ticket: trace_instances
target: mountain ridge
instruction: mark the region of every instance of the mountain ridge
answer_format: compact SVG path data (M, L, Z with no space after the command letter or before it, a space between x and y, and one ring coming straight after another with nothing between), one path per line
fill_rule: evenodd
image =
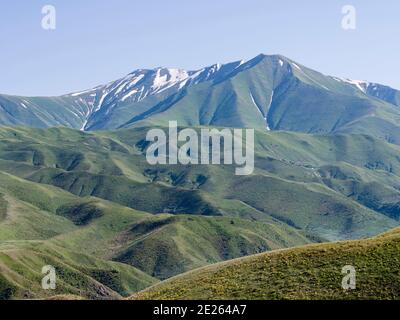
M119 79L93 88L56 97L24 97L0 95L0 125L25 125L35 127L63 126L88 131L114 129L144 124L165 125L168 119L181 120L181 125L211 125L231 127L251 127L277 130L300 131L310 133L330 133L346 129L346 125L352 124L351 130L360 130L359 122L365 122L367 117L376 126L377 121L384 120L384 127L396 127L396 131L390 139L398 143L400 139L400 91L387 86L365 81L342 79L317 72L281 55L269 55L261 54L247 61L242 60L224 64L215 64L195 71L173 68L138 69ZM378 134L384 137L383 128L377 128ZM301 114L308 115L309 119L302 118Z

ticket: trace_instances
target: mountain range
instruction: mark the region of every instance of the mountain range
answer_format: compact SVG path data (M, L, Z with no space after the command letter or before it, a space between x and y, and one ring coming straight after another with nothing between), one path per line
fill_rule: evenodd
M371 133L390 142L400 143L400 92L387 86L369 82L344 79L324 75L280 55L268 56L262 54L248 61L240 61L224 64L216 64L196 71L162 68L137 70L120 79L92 89L56 97L24 97L0 95L0 125L24 125L41 128L56 126L63 126L87 131L117 129L140 125L167 125L169 119L177 120L181 126L206 126L247 127L271 130L283 130L322 134L333 133Z
M255 277L243 282L245 295L265 276L259 273L259 256L263 264L270 257L279 268L294 256L296 268L284 268L277 275L289 279L295 270L303 270L302 259L307 256L312 264L311 273L317 272L320 261L342 261L334 255L340 248L333 244L322 245L315 250L289 251L289 256L281 256L276 250L326 242L368 238L400 226L400 91L379 84L326 76L280 55L260 55L250 60L212 66L196 71L161 68L150 70L137 70L118 80L92 89L56 97L27 97L0 95L0 299L27 298L48 298L54 295L70 294L90 299L119 299L191 270L219 262L255 254L255 268L236 269L243 278L247 271ZM255 128L255 170L251 176L236 176L231 165L150 165L146 160L146 132L153 127L165 128L172 119L197 131L204 127ZM56 266L58 281L57 290L51 292L41 289L41 268L45 264ZM373 244L375 240L349 244L361 264L383 253L380 249L361 254L359 248ZM358 296L364 297L376 296L385 289L374 282L366 290L377 287ZM390 259L398 260L397 235L390 239ZM201 280L214 281L207 269L200 269ZM293 292L281 292L271 292L280 297L289 297ZM179 296L174 281L170 297ZM383 283L389 283L391 272L386 272ZM314 279L306 290L313 290ZM196 295L186 290L189 298ZM160 296L167 299L165 289Z

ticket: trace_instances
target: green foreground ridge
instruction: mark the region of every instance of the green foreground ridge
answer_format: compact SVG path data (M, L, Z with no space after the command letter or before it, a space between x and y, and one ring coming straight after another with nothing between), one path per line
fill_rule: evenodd
M131 297L140 300L153 299L157 300L194 299L216 300L231 299L381 299L400 299L400 229L398 228L381 235L370 239L322 244L316 244L290 249L279 250L224 262L195 270L160 283ZM344 265L353 265L356 269L356 289L345 291L341 285L343 275L341 271Z

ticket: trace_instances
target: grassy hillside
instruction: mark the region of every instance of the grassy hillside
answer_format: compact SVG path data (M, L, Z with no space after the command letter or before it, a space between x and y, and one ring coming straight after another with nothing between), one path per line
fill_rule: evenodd
M311 241L299 231L278 222L255 224L239 218L194 216L186 215L177 216L166 214L156 216L148 213L141 212L93 197L79 197L52 186L30 182L5 173L0 172L0 207L1 211L0 232L0 265L1 275L0 298L40 298L52 296L56 294L71 294L93 299L113 299L129 295L148 286L156 281L156 277L161 279L202 266L224 260L272 249L307 243ZM43 291L40 286L42 266L49 264L56 268L59 279L57 291Z
M0 300L7 299L34 299L50 297L54 295L63 294L77 295L89 299L117 299L154 284L157 280L130 266L114 262L107 261L80 253L66 250L60 247L54 246L42 241L20 241L16 242L2 242L0 246ZM44 276L41 272L45 265L55 266L56 274L56 290L42 290L41 281Z
M216 166L150 166L145 159L147 127L106 132L87 133L63 128L41 129L15 128L0 128L0 245L10 272L3 280L3 292L12 298L30 296L39 298L50 294L39 289L40 264L51 258L45 258L53 249L62 256L51 262L62 268L73 269L89 283L96 283L83 293L85 297L106 298L130 295L150 284L193 269L226 260L278 249L304 245L314 242L331 241L370 237L399 225L400 213L400 150L398 146L364 135L319 136L297 133L256 131L255 170L252 176L241 177L234 174L235 167L226 165ZM57 295L80 295L68 277ZM99 278L97 271L93 274L86 271L94 268L117 274L118 281L109 275ZM36 261L34 270L19 261L20 257ZM11 276L14 269L24 273L19 279Z
M102 243L78 243L73 236L69 237L68 246L57 245L56 240L70 234L75 234L94 221L102 217L115 208L110 204L94 198L82 199L52 186L40 185L0 172L0 200L2 216L0 223L0 268L1 272L0 287L0 299L19 298L40 298L57 294L76 294L92 299L113 299L128 295L153 283L157 280L133 267L104 259L90 250L93 246L97 247ZM46 291L41 289L41 268L46 265L52 265L57 269L57 291ZM114 236L118 231L118 227L122 230L126 227L127 221L119 221L116 216L116 223L114 234L111 228L108 233L104 232L101 236L105 238ZM133 222L145 215L126 208ZM126 214L122 208L118 217L123 218ZM80 206L78 212L72 209ZM93 216L92 211L98 214Z
M120 246L114 260L132 265L159 279L164 279L197 267L229 259L284 247L288 247L312 242L297 230L270 223L256 223L243 219L224 217L165 216L167 217L159 217L132 225L128 231L121 235L125 242Z
M400 267L400 228L374 238L364 240L305 246L293 249L281 250L230 261L202 268L171 279L154 286L133 296L132 299L258 299L400 299L400 275L398 271ZM353 265L356 269L356 289L347 291L343 290L341 285L344 275L340 273L345 265Z
M46 130L14 128L0 130L0 170L37 183L53 185L80 197L94 196L134 209L151 213L190 214L212 216L233 216L271 223L282 223L305 231L317 237L332 240L371 236L396 226L399 220L400 196L400 147L363 135L316 136L294 133L274 133L256 132L256 145L255 174L249 177L234 176L234 166L150 166L145 159L146 144L145 139L147 128L123 130L112 132L84 133L67 129L55 128Z

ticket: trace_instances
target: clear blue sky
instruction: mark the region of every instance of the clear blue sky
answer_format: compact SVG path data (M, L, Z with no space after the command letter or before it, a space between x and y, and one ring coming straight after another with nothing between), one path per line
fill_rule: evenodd
M375 0L242 0L158 0L45 0L0 0L0 93L31 95L56 95L88 88L114 80L138 68L151 68L162 66L195 69L215 63L251 58L260 53L272 54L279 53L326 74L378 82L400 88L400 64L399 60L400 44L400 0ZM57 30L45 32L41 27L41 9L44 4L53 4L57 10ZM347 4L353 4L357 10L357 30L346 31L341 28L341 7Z

